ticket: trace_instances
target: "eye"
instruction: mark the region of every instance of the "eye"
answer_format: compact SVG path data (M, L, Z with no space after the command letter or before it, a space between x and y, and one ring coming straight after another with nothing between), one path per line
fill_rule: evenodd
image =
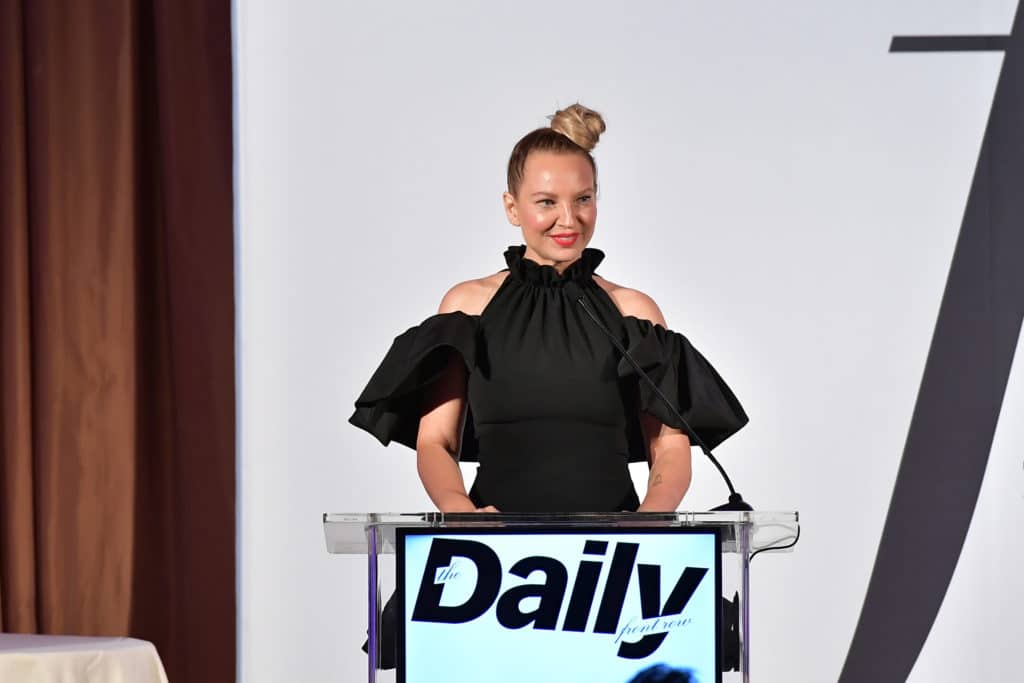
M545 198L537 201L537 205L547 208L555 205L555 201L549 198Z
M586 204L591 202L593 197L592 196L592 195L587 194L589 195L583 195L577 198L578 203Z

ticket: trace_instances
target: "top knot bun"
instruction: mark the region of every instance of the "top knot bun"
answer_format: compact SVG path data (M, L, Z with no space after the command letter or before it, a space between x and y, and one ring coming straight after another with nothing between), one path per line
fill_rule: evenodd
M518 141L514 147L509 159L507 172L508 192L514 196L518 194L520 186L524 178L527 158L534 152L549 152L559 154L583 154L594 172L596 188L597 167L590 152L596 145L600 136L606 129L604 121L600 114L578 103L557 112L552 116L550 126L533 130Z
M572 140L578 146L589 152L596 146L601 134L607 129L601 114L577 103L558 111L551 118L550 128Z

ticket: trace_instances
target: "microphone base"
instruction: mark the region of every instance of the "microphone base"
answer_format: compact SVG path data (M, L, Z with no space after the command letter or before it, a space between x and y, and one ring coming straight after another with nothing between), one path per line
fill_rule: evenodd
M749 503L745 502L739 493L734 493L729 496L728 502L716 507L712 508L712 511L753 511L753 507Z

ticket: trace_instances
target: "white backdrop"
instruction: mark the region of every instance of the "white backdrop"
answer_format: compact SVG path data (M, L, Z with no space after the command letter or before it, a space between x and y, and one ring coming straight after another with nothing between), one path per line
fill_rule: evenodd
M556 109L578 100L604 113L609 128L596 150L601 185L596 246L608 253L601 274L654 296L672 327L686 334L723 373L751 416L751 424L718 450L742 494L759 509L799 509L804 533L794 555L760 556L753 565L753 667L759 681L828 681L839 675L867 586L1002 59L1001 53L888 54L892 35L1007 33L1013 17L1014 0L821 1L590 3L364 2L236 0L237 253L239 374L239 595L240 681L355 681L364 677L364 563L326 554L320 523L321 512L426 510L431 507L417 479L412 452L396 444L387 449L346 423L352 404L395 335L433 313L448 286L503 268L501 252L520 239L500 210L505 164L513 143ZM1024 414L1024 372L1018 364L1011 379L975 518L949 593L912 677L913 681L1010 680L1005 654L1020 646L1022 540L1012 532L1022 522L1024 425L1006 417ZM684 508L705 509L724 500L726 492L710 466L699 460Z

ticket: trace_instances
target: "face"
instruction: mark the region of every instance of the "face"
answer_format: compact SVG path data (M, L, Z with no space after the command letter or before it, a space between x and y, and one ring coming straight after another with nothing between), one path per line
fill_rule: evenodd
M597 213L594 174L588 159L581 154L569 153L533 152L527 157L522 181L515 197L507 192L502 197L509 222L521 228L526 247L525 257L543 265L553 265L559 272L579 258L592 237Z

